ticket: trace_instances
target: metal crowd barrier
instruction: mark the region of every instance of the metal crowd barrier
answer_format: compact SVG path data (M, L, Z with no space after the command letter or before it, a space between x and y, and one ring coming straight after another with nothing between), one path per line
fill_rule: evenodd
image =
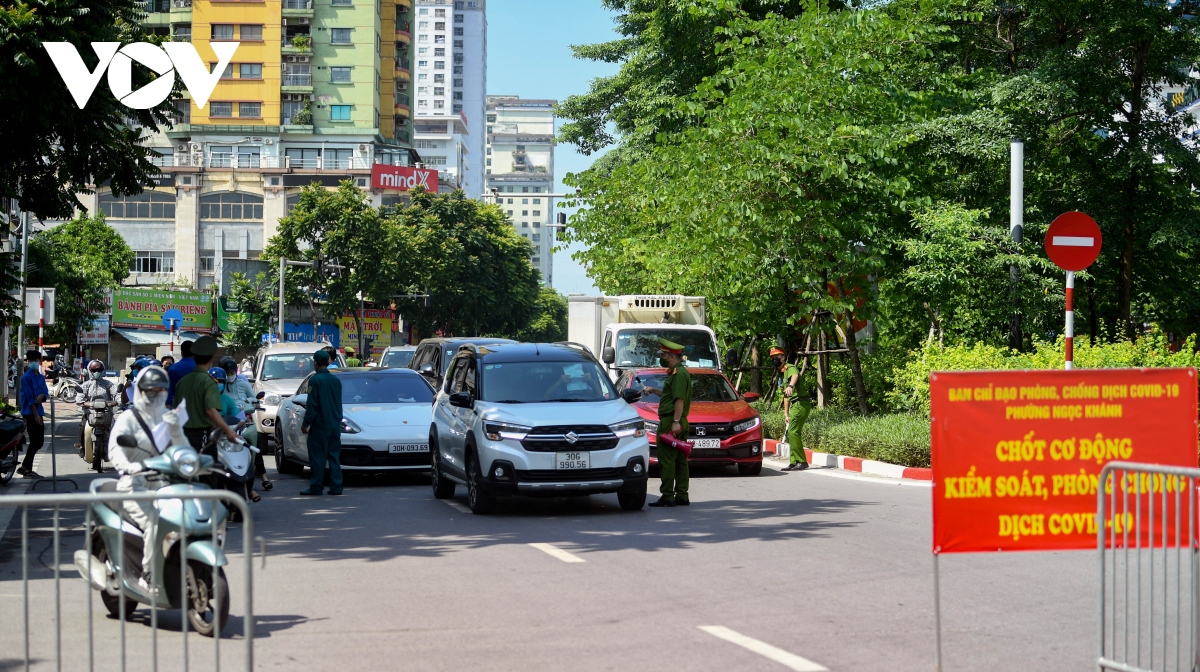
M194 492L186 496L153 492L16 495L0 497L0 507L20 507L21 527L20 543L23 608L20 612L9 604L10 595L0 598L5 607L0 610L0 637L15 634L15 619L23 619L23 669L27 671L45 661L31 657L30 590L30 509L43 511L52 510L53 622L35 623L35 629L54 626L54 670L83 668L78 645L71 641L67 652L76 656L64 662L61 577L60 535L64 528L61 516L64 509L85 508L83 532L90 574L93 555L93 535L89 534L94 516L90 505L97 503L116 504L127 501L146 501L215 500L242 514L242 543L245 576L241 578L243 597L243 654L244 670L254 670L253 559L253 520L246 502L234 493L220 490ZM86 670L115 669L115 664L97 659L94 598L97 591L88 580L82 579L72 566L67 578L77 581L87 592L87 621ZM126 588L121 581L121 596L119 612L119 670L126 671L129 654L126 639ZM196 662L203 669L221 670L221 631L228 623L220 623L220 609L214 611L216 634L213 638L213 661L198 658ZM160 608L150 605L150 669L159 670L158 632ZM189 666L188 623L186 608L181 608L180 617L182 668L171 662L168 667L187 671ZM180 552L180 603L185 606L187 597L187 554ZM0 649L0 669L18 669L10 655L15 652L7 642ZM125 552L125 534L120 534L117 554L122 560L122 573L129 559ZM212 516L211 543L218 546L217 516ZM181 530L178 549L185 548L188 537L186 530ZM101 628L100 637L110 636L112 631ZM220 591L220 582L212 581L215 590ZM43 563L46 559L44 550L38 556ZM138 661L137 668L147 667L144 661ZM69 560L77 548L71 548L67 556ZM117 624L101 623L115 629ZM219 593L213 597L219 602ZM0 541L4 538L0 528Z
M1099 606L1098 669L1131 672L1200 671L1200 565L1197 554L1200 544L1197 515L1197 489L1200 484L1200 469L1112 461L1104 467L1099 477L1097 518L1090 523L1096 527L1099 562Z

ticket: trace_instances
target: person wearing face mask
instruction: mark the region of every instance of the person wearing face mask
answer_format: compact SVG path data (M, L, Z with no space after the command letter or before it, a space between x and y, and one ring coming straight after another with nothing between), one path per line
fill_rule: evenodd
M79 440L75 447L80 451L80 456L87 462L92 463L92 451L91 424L88 420L92 412L85 404L95 401L103 401L111 405L116 405L117 399L117 392L112 383L104 378L104 364L98 360L94 359L87 364L87 379L80 388L73 402L83 407L83 414L80 421Z
M790 447L789 465L782 470L786 471L801 471L809 468L803 446L802 429L811 411L811 402L799 369L793 364L787 362L784 351L778 347L772 347L769 353L773 365L782 375L784 406L784 413L787 420L785 438Z
M116 418L110 438L108 453L113 465L121 475L117 485L118 492L134 493L158 490L169 483L163 476L147 472L142 461L161 455L169 446L158 445L153 435L154 427L164 422L172 445L186 445L188 441L174 411L168 411L166 405L169 383L168 373L160 366L149 366L140 372L134 384L134 399L132 408ZM125 501L122 506L142 531L146 539L156 538L157 510L154 502ZM142 566L143 575L139 581L140 587L149 594L151 590L149 579L154 551L154 544L144 544ZM137 443L136 447L125 448L116 441L121 436L129 436Z
M642 393L659 395L659 436L670 434L679 439L686 441L689 434L688 417L692 392L692 383L689 370L683 364L683 346L660 337L659 341L662 353L660 364L668 369L662 388L645 386ZM690 505L689 491L690 473L687 457L683 452L659 439L656 443L659 465L661 498L649 505L653 507L669 507Z
M226 371L220 367L211 367L208 372L216 383L220 394L222 403L221 414L228 424L231 421L240 422L245 420L245 415L234 398L231 394L227 386L227 378Z

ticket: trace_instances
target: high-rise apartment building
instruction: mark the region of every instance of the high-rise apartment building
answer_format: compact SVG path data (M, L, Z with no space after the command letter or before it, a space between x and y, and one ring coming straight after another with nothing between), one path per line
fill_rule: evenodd
M415 145L426 165L442 172L441 189L445 191L461 188L472 198L481 197L484 186L484 146L483 121L485 104L487 31L485 0L415 0L413 21L415 72L414 90L415 114Z
M412 148L412 0L264 0L260 1L148 0L145 26L150 32L193 43L201 56L216 64L213 42L238 41L239 47L203 110L190 99L180 100L177 124L154 131L148 139L163 170L155 185L135 197L115 197L102 187L80 198L92 213L99 210L137 253L131 281L142 285L178 278L202 288L220 280L224 258L256 259L304 187L314 181L332 188L349 178L369 193L376 204L395 203L404 197L371 181L373 164L412 165L418 159Z
M530 240L535 246L531 261L547 285L552 285L553 277L552 251L554 244L553 228L554 216L553 200L548 195L554 192L555 101L522 99L515 96L487 96L485 168L487 187L521 236Z

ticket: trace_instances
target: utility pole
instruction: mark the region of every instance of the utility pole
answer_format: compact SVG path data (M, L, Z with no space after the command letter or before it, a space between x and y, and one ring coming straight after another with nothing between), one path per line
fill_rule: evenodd
M1020 251L1023 235L1023 179L1024 145L1022 140L1013 139L1010 148L1010 235ZM1019 284L1020 284L1020 269L1014 262L1010 267L1010 298L1012 305L1012 312L1009 335L1009 348L1019 350L1022 344Z
M346 267L336 264L323 263L323 259L319 256L311 262L290 260L281 257L279 261L279 285L278 316L279 320L277 333L279 342L285 342L285 270L287 266L310 267L320 272L323 268L342 270ZM314 339L318 338L314 328Z

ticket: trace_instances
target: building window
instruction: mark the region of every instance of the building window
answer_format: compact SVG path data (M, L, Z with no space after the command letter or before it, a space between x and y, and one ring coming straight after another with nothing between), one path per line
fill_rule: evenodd
M230 24L213 24L211 27L211 40L234 40L234 25Z
M259 24L244 24L240 26L240 37L242 41L262 41L263 37L262 38L263 25Z
M424 73L420 73L419 75L418 73L418 81L426 81L428 76L428 75Z
M492 164L492 160L491 158L487 158L486 161L486 166L491 166Z
M284 124L293 124L293 117L304 109L304 102L300 101L282 101L282 118Z
M239 77L243 79L262 79L262 64L258 63L244 63L239 65Z
M457 23L463 23L464 21L464 15L462 14L455 14L454 17L454 22Z
M418 94L427 94L428 92L429 87L423 86L419 86L418 89Z
M317 168L320 162L322 148L289 148L285 150L285 157L287 160L287 165L292 168Z
M263 220L263 197L258 195L226 192L205 194L200 197L200 219L249 220Z
M454 106L453 104L453 111L454 113L458 113L462 112L463 105L459 104L455 104Z
M522 212L522 216L529 216L529 211L527 210L523 210Z
M454 78L453 85L455 87L459 87L459 88L463 87L463 79L459 78L455 79ZM490 118L489 121L491 121Z
M535 199L534 198L533 203L536 205L540 205L541 203L541 199L539 198Z
M540 234L534 233L536 234L532 234L532 240L535 242L540 242Z
M175 269L175 256L173 251L136 251L134 259L130 266L130 272L150 274L169 273L173 274Z
M238 102L239 109L238 116L240 117L253 118L261 118L261 102Z
M232 64L228 64L225 68L221 75L221 79L231 79L234 77ZM210 70L215 72L216 63L212 63Z
M464 66L458 65L457 65L453 67L453 74L464 74Z
M331 105L330 108L332 121L351 121L351 105Z
M453 99L459 101L463 100L463 96L464 96L463 92L459 91L455 91L453 94Z
M434 100L434 109L444 109L445 107L445 101L441 100Z
M434 95L441 96L445 95L445 91L444 87L434 87Z
M540 258L536 256L533 256L531 262L534 264L540 264Z
M521 188L523 193L528 193L531 189L527 186ZM523 149L523 147L518 145L518 149Z
M429 21L420 21L418 24L419 29L424 30L428 29L429 25Z
M445 61L435 61L434 64L434 69L437 70L444 70L445 68Z
M445 44L446 40L444 35L434 35L434 44Z
M428 55L429 48L427 47L419 47L418 50L418 55Z
M454 40L453 44L454 48L458 49L462 49L464 46L464 41L462 40Z
M352 29L348 28L333 28L330 30L331 36L331 44L351 44Z
M537 217L541 215L541 214L540 210L533 210L533 216Z
M527 228L529 227L529 223L527 222L522 222L522 228Z
M428 8L421 8L418 10L418 14L422 16L427 16L429 13Z
M200 256L200 267L199 272L203 274L215 274L215 256Z
M445 83L445 73L434 73L434 83Z
M330 81L333 83L351 83L351 67L330 67Z
M529 204L529 200L528 198L524 198L523 200L522 198L522 204L526 204L525 205Z
M513 211L511 210L507 210L507 214L510 218L513 214Z
M110 192L99 194L99 209L106 217L117 218L144 219L175 219L175 199L173 195L151 191L145 191L140 194L122 197L114 195Z
M434 12L434 16L437 17L445 17L446 15L446 10L444 9L435 9Z
M492 149L490 146L486 148L486 152L485 150L486 155L491 156L492 154Z
M446 24L443 20L443 22L435 22L434 29L438 31L442 31L446 30Z
M462 27L455 27L454 30L454 35L457 36L464 36L464 28Z
M533 223L533 227L536 228L541 228L541 222L536 221Z
M332 0L331 5L336 6L352 6L352 0Z
M420 34L418 37L418 41L421 42L428 42L430 37L426 34Z
M426 60L419 60L418 63L418 67L428 67L428 61Z
M233 117L233 106L232 102L209 102L210 110L209 117Z
M434 56L437 57L445 57L445 48L435 48L434 52Z
M510 198L508 199L507 200L507 204L512 205L514 201L512 200L514 199Z
M422 99L418 101L418 108L428 108L428 100L424 99Z

